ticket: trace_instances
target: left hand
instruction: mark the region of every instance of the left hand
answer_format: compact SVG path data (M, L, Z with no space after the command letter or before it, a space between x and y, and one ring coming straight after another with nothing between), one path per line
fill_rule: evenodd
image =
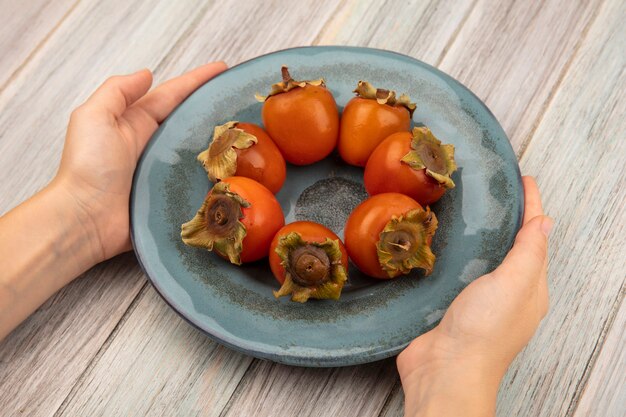
M72 113L70 120L59 170L51 185L57 190L65 194L72 203L79 216L87 220L86 229L95 243L96 253L92 258L101 261L131 249L129 233L129 199L133 175L139 158L148 141L159 125L187 96L210 79L227 68L223 61L204 65L181 76L168 81L148 93L152 82L152 73L148 70L143 70L130 75L111 77L95 91L89 99Z

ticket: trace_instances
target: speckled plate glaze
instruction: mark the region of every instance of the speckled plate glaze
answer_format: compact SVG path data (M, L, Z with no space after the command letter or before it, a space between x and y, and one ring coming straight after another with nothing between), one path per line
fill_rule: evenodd
M388 51L348 47L304 47L275 52L237 65L204 85L175 110L155 134L142 157L134 179L131 206L132 237L137 256L151 282L166 302L188 321L220 343L253 356L293 365L321 367L355 365L394 356L417 336L434 327L454 298L470 281L498 266L510 247L521 222L524 196L516 158L503 129L489 110L472 92L444 73L415 59ZM192 218L210 186L206 174L194 157L206 147L214 126L233 119L261 124L261 104L254 99L255 92L265 93L271 84L279 80L281 63L288 65L295 79L325 78L341 109L347 103L358 80L363 79L380 86L408 93L418 105L412 122L429 126L438 138L455 145L459 169L453 176L457 186L432 207L441 222L432 247L438 258L432 276L424 277L420 272L386 282L365 277L351 266L349 281L339 302L314 300L302 305L273 297L272 290L278 287L265 260L238 268L205 251L184 246L180 239L180 224ZM362 170L344 165L336 155L308 167L288 166L287 183L277 196L288 222L313 219L331 228L341 237L348 214L366 195L362 182Z

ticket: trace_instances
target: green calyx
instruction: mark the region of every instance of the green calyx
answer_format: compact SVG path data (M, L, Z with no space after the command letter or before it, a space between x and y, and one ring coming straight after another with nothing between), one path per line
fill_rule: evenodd
M281 259L281 265L285 268L286 274L284 283L278 291L274 291L274 295L277 299L282 296L291 295L291 300L302 303L306 302L309 298L322 299L332 299L337 300L340 296L343 286L347 279L347 273L342 263L342 254L338 240L332 240L328 238L322 243L304 241L299 233L293 232L281 237L275 251Z
M375 100L380 104L384 104L392 106L400 105L405 107L409 111L411 118L416 108L416 104L411 102L409 96L406 94L402 94L398 97L396 96L396 92L392 90L380 89L375 87L367 81L359 81L357 87L354 91L357 95L359 97L367 99Z
M230 191L228 183L219 182L212 189L192 220L182 225L181 236L184 243L189 246L204 248L210 251L214 251L226 258L232 263L237 265L241 264L240 256L242 249L242 242L246 235L246 228L240 220L243 216L243 208L251 207L249 203L237 194Z
M425 169L427 175L434 179L445 188L454 188L455 184L451 178L451 174L458 169L454 157L455 147L450 144L443 144L432 133L427 127L415 127L413 130L413 137L411 143L411 150L400 160L416 170Z
M214 128L214 132L213 139L206 150L200 153L197 158L202 164L205 169L210 180L214 183L218 181L235 175L237 168L237 153L235 149L243 150L250 147L257 143L258 139L253 135L246 132L240 129L236 128L237 121L230 121Z
M412 210L399 217L393 217L385 226L376 245L378 257L381 268L392 278L404 274L408 274L413 268L422 268L427 276L431 273L436 259L430 248L430 242L437 228L438 222L434 213L427 207L425 210L421 208Z
M325 87L325 83L323 78L318 79L314 80L310 80L298 81L293 79L289 73L287 66L283 65L281 68L282 81L277 83L273 84L269 93L266 97L259 94L255 94L255 98L260 102L264 102L270 97L279 94L288 92L293 89L299 87L301 88L307 86L305 85L320 86Z

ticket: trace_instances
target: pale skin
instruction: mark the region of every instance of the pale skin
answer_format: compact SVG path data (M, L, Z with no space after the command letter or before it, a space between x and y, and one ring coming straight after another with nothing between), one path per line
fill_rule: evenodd
M82 105L72 113L58 173L48 186L0 218L0 340L4 338L53 294L94 265L131 249L129 234L129 198L133 174L139 157L152 134L172 110L193 91L227 68L223 62L205 65L169 81L150 91L153 75L146 69L130 75L111 77ZM493 416L499 383L511 362L531 338L548 308L547 271L547 241L553 221L543 214L538 188L532 178L524 177L526 207L523 226L518 235L513 248L500 267L470 284L454 301L438 326L416 339L398 356L397 364L405 395L405 416Z

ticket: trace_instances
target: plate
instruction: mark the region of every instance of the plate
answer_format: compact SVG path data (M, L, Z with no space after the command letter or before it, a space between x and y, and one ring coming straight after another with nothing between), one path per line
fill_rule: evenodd
M503 129L490 111L471 91L444 73L418 60L389 51L351 47L325 46L294 48L264 55L235 66L202 86L174 111L155 133L140 161L135 174L131 199L131 235L139 262L161 297L184 318L219 343L253 356L291 365L319 367L355 365L391 357L403 349L411 340L435 326L458 293L474 279L496 267L508 251L522 220L523 190L517 160ZM194 216L211 184L195 155L206 148L214 126L232 120L261 124L261 105L253 95L267 92L271 84L280 80L280 65L287 64L296 80L324 77L341 110L352 96L358 79L408 94L417 104L412 123L428 125L439 139L455 145L459 170L452 176L457 186L431 207L441 222L432 246L438 262L428 278L417 272L388 282L370 279L351 267L349 280L339 301L317 300L302 304L274 298L271 290L279 288L265 260L237 268L209 252L185 246L180 239L180 225ZM288 166L287 181L277 196L287 221L311 220L323 223L343 238L343 226L351 210L367 196L362 183L363 170L343 164L335 154L325 160L306 167Z

